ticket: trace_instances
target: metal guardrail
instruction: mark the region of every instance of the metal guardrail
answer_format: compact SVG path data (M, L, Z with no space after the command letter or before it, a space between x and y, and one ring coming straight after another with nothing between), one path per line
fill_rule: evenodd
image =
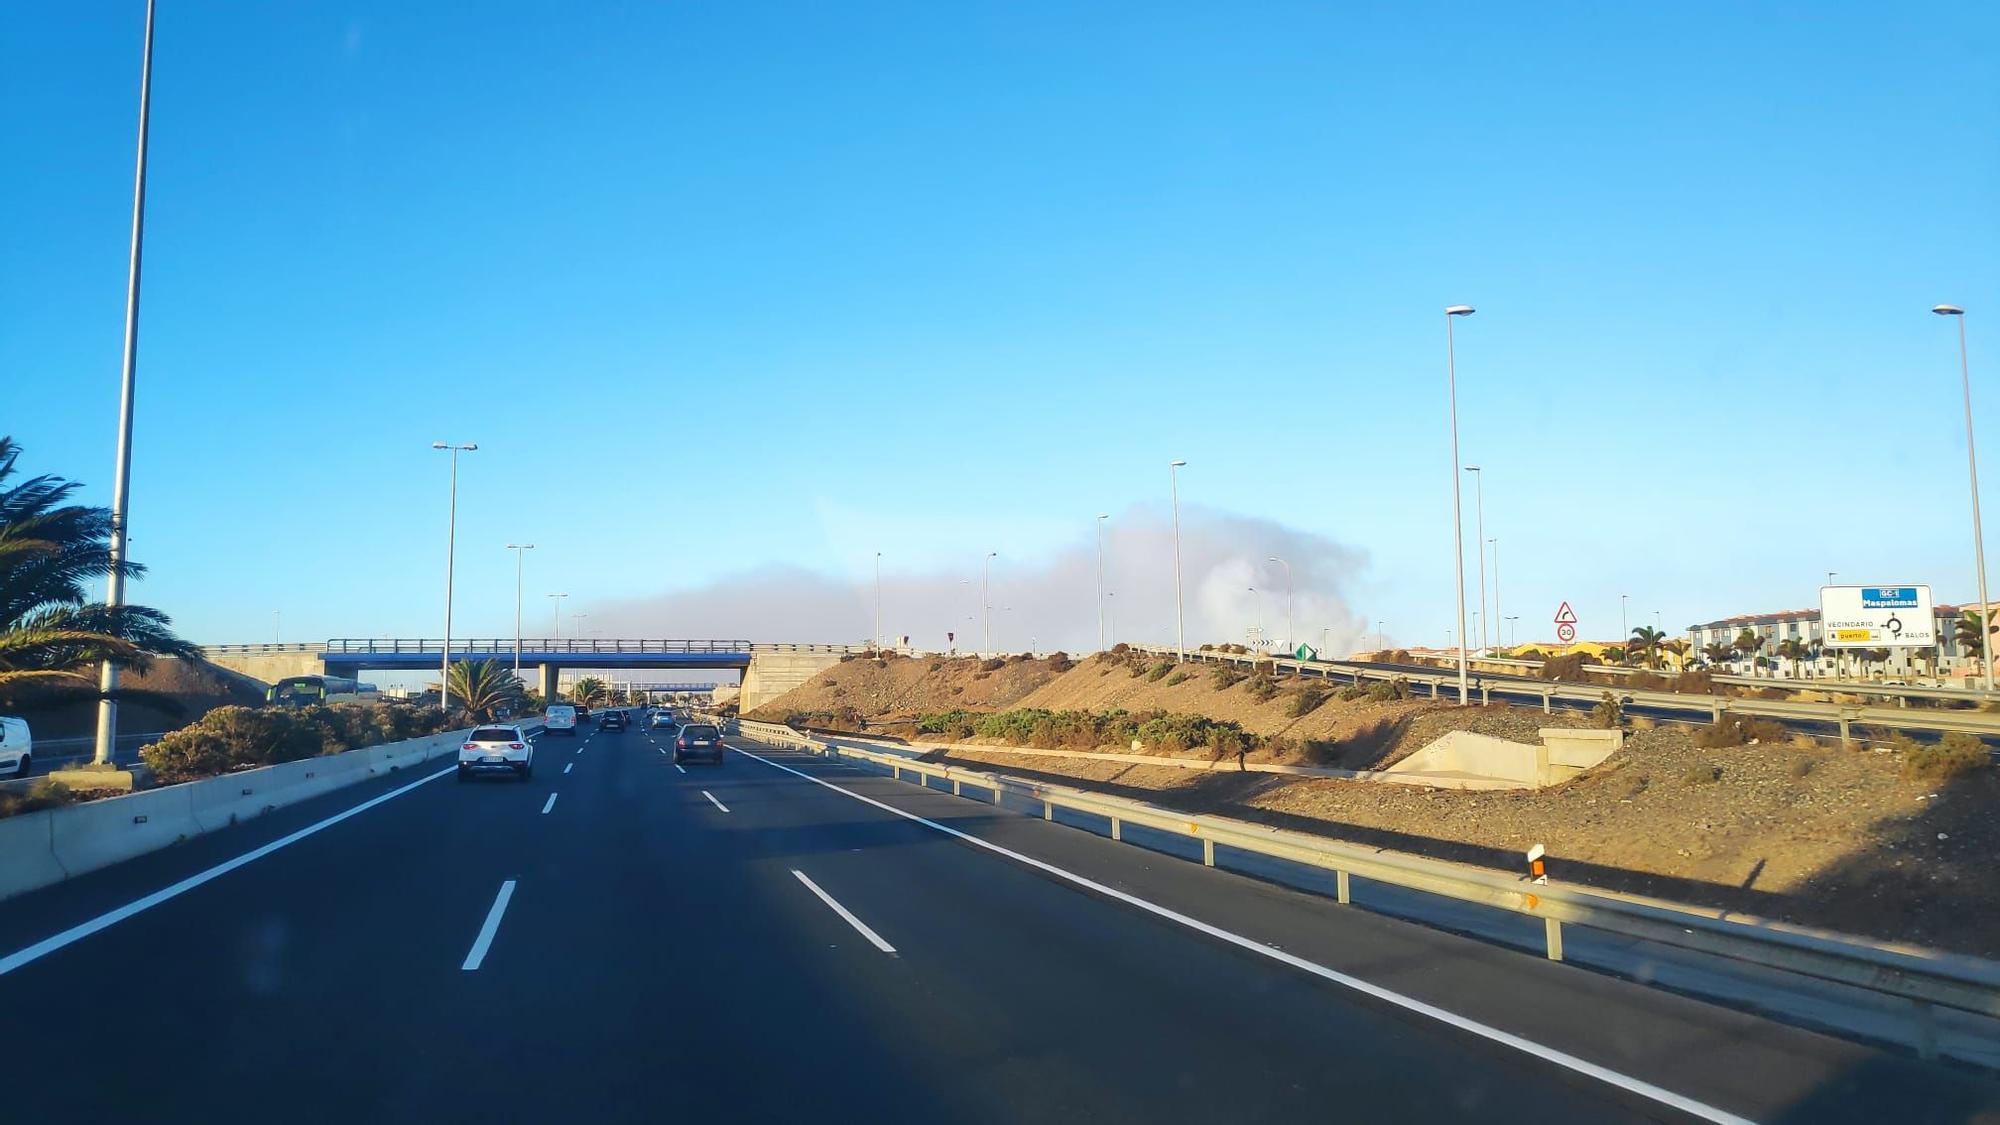
M1554 700L1594 704L1608 694L1625 704L1697 714L1707 712L1711 723L1730 715L1819 723L1836 727L1843 742L1851 738L1854 725L1937 734L1959 732L2000 739L2000 714L1977 711L1932 710L1825 703L1743 699L1735 697L1626 688L1621 686L1505 677L1485 672L1476 691L1482 703L1496 693L1541 697L1546 713ZM1186 653L1190 662L1254 665L1268 663L1281 671L1330 679L1402 680L1409 684L1429 686L1432 698L1443 698L1457 689L1456 671L1427 673L1355 663L1334 663L1193 650ZM1177 650L1167 646L1131 645L1131 649L1155 655L1173 656Z
M1712 683L1756 689L1767 688L1794 691L1811 691L1891 698L1981 703L2000 700L2000 694L1973 687L1933 687L1826 678L1788 677L1764 677L1711 672ZM1616 665L1581 665L1582 672L1629 678L1645 672L1672 680L1681 675L1681 671ZM1520 668L1526 678L1534 678L1544 662L1517 658L1468 655L1469 664ZM1455 673L1455 657L1437 658L1433 656L1412 654L1411 663L1421 663ZM1319 661L1340 664L1370 663L1366 661Z
M1350 903L1350 876L1539 918L1544 920L1547 957L1561 961L1563 925L1583 926L1902 998L1914 1005L1917 1053L1928 1060L1938 1055L1934 1005L1991 1017L2000 1016L2000 963L1902 945L1869 942L1854 937L1735 914L1726 917L1680 904L1576 886L1538 884L1491 870L1357 845L1226 818L1173 811L1135 801L822 741L781 725L737 720L738 733L758 741L838 758L854 758L887 768L900 781L907 772L929 787L934 778L949 782L954 795L962 796L965 784L987 790L998 805L1005 794L1042 803L1045 820L1060 808L1109 819L1111 839L1122 839L1123 825L1134 824L1202 842L1203 864L1214 867L1217 845L1330 870L1336 875L1336 901Z

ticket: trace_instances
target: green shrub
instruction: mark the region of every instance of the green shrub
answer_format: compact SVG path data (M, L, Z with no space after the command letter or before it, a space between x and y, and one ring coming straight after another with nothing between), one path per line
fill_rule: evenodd
M1595 723L1599 728L1614 729L1620 726L1623 719L1623 708L1617 697L1610 692L1605 692L1598 703L1593 707L1592 716Z
M1288 711L1289 716L1295 718L1302 717L1321 707L1333 693L1333 689L1328 685L1321 683L1302 684L1293 694Z
M1903 752L1902 775L1909 779L1940 780L1967 775L1991 767L1991 753L1976 736L1962 731L1947 734L1936 744L1920 747Z
M1220 691L1228 689L1245 678L1247 675L1232 665L1225 664L1214 667L1210 674L1211 685L1214 690Z
M1173 668L1173 661L1162 661L1147 674L1147 679L1151 682L1157 682L1166 677Z
M1336 695L1342 702L1350 702L1362 699L1367 696L1368 690L1358 684L1343 686Z
M1129 674L1132 678L1136 678L1146 675L1149 670L1149 666L1144 660L1133 660L1129 666Z
M1175 672L1165 680L1165 685L1171 687L1187 681L1190 677L1185 670Z
M32 784L25 794L17 795L0 791L0 818L61 807L75 802L75 795L65 784L44 778Z
M1110 651L1115 654L1125 654L1131 651L1129 644L1122 642L1113 645Z
M1583 679L1583 667L1587 659L1583 653L1572 653L1562 656L1552 657L1544 661L1537 674L1541 679L1575 681Z
M1057 673L1067 672L1074 667L1074 662L1066 652L1058 651L1051 654L1047 659L1047 663L1050 670Z
M1247 678L1246 690L1251 697L1260 703L1267 702L1278 694L1280 688L1268 673L1260 671Z
M345 703L299 709L218 707L190 726L171 732L141 751L141 758L163 783L185 781L437 733L456 721L435 710L398 704Z
M1387 702L1398 701L1406 698L1408 688L1407 681L1400 676L1387 680L1371 682L1364 690L1364 697L1371 702Z
M1004 658L994 657L983 660L978 666L980 671L990 672L998 670L1004 667L1007 662Z
M1687 768L1682 777L1682 782L1689 784L1704 784L1718 782L1722 777L1724 772L1722 766L1696 764Z
M1704 748L1721 748L1741 746L1753 742L1764 744L1782 743L1788 740L1788 734L1782 725L1770 719L1751 719L1725 715L1720 722L1698 729L1694 736L1694 745Z

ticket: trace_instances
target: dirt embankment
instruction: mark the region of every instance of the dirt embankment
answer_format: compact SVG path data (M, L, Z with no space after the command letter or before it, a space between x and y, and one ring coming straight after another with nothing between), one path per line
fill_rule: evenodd
M1061 675L1050 659L1026 660L1015 657L998 662L971 657L909 657L891 654L881 658L853 657L833 666L799 687L745 716L754 720L781 722L789 716L833 717L846 713L878 725L948 710L995 711L1017 706L1023 697Z
M267 684L205 661L156 658L145 672L124 672L120 687L134 696L119 707L119 729L124 734L144 734L179 729L219 706L262 704ZM52 706L24 702L19 712L29 720L36 740L76 737L95 731L96 707L95 699L83 699Z
M1368 782L1035 757L997 748L953 751L954 761L1073 784L1197 812L1225 815L1514 872L1532 843L1547 847L1555 877L1805 924L2000 957L2000 834L2000 771L1988 769L1941 782L1908 779L1899 754L1836 749L1803 741L1715 749L1698 747L1685 729L1630 729L1625 750L1568 783L1538 791L1484 792L1422 789ZM1302 716L1291 715L1299 682L1279 679L1277 692L1261 702L1248 680L1221 687L1208 668L1194 665L1154 679L1152 667L1095 658L1059 674L1039 662L1021 662L1002 685L975 678L952 662L932 673L926 661L854 662L831 671L806 699L846 704L878 723L930 711L1024 709L1145 712L1155 709L1233 721L1258 734L1319 741L1314 760L1349 766L1379 765L1410 752L1451 729L1470 729L1531 743L1539 727L1588 722L1578 714L1547 716L1532 708L1462 708L1424 701L1327 700ZM803 710L792 694L767 711Z

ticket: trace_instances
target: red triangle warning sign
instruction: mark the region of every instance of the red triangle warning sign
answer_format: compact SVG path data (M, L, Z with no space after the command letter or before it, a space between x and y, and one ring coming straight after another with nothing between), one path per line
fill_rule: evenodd
M1568 602L1563 601L1553 620L1557 624L1573 624L1577 623L1577 617Z

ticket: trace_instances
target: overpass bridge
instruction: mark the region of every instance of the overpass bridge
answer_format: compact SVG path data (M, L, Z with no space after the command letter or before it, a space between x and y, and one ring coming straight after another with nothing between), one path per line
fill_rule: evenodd
M743 640L559 638L454 638L450 644L452 661L496 658L521 670L538 669L539 689L545 698L555 698L563 669L678 671L693 669L737 670L742 678L741 708L749 710L783 694L860 647L841 645L764 643ZM329 675L360 679L369 671L434 671L443 663L446 642L441 638L337 638L317 643L213 645L202 650L208 661L267 682L298 675Z

